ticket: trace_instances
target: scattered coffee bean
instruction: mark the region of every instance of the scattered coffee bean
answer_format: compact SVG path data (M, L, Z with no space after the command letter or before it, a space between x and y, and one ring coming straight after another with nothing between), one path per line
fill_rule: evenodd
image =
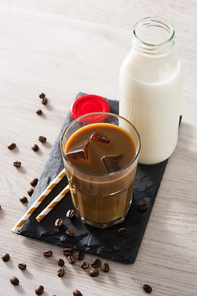
M71 248L66 248L63 250L63 254L67 257L73 254L73 249Z
M43 255L46 257L51 257L53 253L51 250L47 250L45 251L44 251Z
M46 142L47 138L46 140L46 137L42 136L39 136L38 140L43 143Z
M129 232L128 231L126 228L122 228L118 230L118 233L121 235L125 235Z
M43 114L42 113L42 110L41 109L37 109L36 113L39 115Z
M64 266L64 260L61 258L57 260L58 265L60 266Z
M66 233L67 235L71 237L75 236L74 235L74 232L72 230L68 229L67 228Z
M18 167L22 166L21 165L21 162L19 161L15 161L14 163L13 161L13 166Z
M31 186L35 187L36 186L38 182L38 178L34 178L30 183Z
M143 211L147 209L147 204L144 202L142 202L138 204L138 208Z
M89 266L88 262L83 261L80 266L81 266L82 269L87 269Z
M39 285L35 290L36 295L42 295L44 291L44 287L41 285Z
M16 144L14 143L12 143L7 146L7 148L10 150L14 150L12 149L16 148Z
M73 290L73 296L83 296L81 292L79 290L75 290L74 292Z
M45 94L43 93L42 92L39 96L39 98L45 98Z
M24 196L19 199L21 203L26 203L27 201L27 197Z
M49 176L48 175L47 181L47 185L49 185L51 181L51 177Z
M38 145L36 144L35 144L31 147L33 151L37 152L39 149Z
M61 268L62 269L58 269L57 273L58 277L63 277L65 273L65 270Z
M91 266L94 268L96 268L100 266L101 264L101 260L98 258L94 259L91 263Z
M74 210L68 210L66 214L66 217L72 219L73 218L75 214Z
M109 269L109 264L107 263L103 263L102 268L103 271L105 272L109 272L110 268Z
M80 251L76 253L76 258L79 260L83 260L84 256L84 253Z
M25 270L26 268L26 264L24 263L20 263L19 262L18 267L20 270Z
M95 269L92 269L92 271L91 269L89 273L91 277L97 277L99 275L99 271Z
M4 253L2 256L2 260L5 262L8 262L10 258L9 254L8 253Z
M32 196L32 195L34 191L34 189L33 188L29 188L27 191L28 195L31 196Z
M72 264L74 264L76 261L75 257L73 255L69 255L67 258L69 263Z
M146 284L145 285L144 283L143 288L145 292L150 294L152 291L152 287L150 285Z
M48 98L44 97L41 102L41 103L45 105L46 103L47 105L47 99Z
M60 218L58 218L55 222L55 226L59 228L63 225L63 220Z
M14 276L10 278L10 282L15 286L19 284L19 280Z

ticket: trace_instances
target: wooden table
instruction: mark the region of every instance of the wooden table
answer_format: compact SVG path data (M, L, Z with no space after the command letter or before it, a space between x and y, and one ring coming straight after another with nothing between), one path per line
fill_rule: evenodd
M140 1L115 0L101 1L97 0L27 1L1 0L0 5L0 86L1 138L0 142L1 152L0 178L1 182L0 213L1 234L0 239L0 254L10 253L10 260L6 263L0 260L0 295L8 296L25 295L35 295L35 288L42 284L46 290L42 295L53 296L73 295L74 290L80 290L83 296L136 295L146 295L142 287L146 283L153 287L152 295L192 295L196 295L197 287L196 275L197 251L196 231L197 163L197 89L196 36L197 24L196 20L197 10L196 0L158 1L154 0ZM159 15L174 23L177 36L176 49L184 67L184 83L181 110L183 118L180 130L178 144L168 163L138 255L134 265L126 265L107 260L110 266L110 273L100 273L99 277L92 278L79 267L79 263L72 265L66 262L64 278L58 278L56 274L57 268L56 260L62 256L62 249L57 246L12 234L11 229L24 213L27 207L18 200L23 196L27 196L27 190L30 186L29 182L34 178L40 176L58 134L73 101L79 91L96 94L112 99L119 100L118 78L120 66L131 45L131 32L134 25L138 20L149 15ZM42 91L46 94L49 102L45 105L41 104L39 95ZM42 255L45 249L53 249L53 256L47 259ZM21 281L17 287L10 283L11 276L15 276ZM37 139L41 135L47 137L47 145L42 145ZM28 265L25 271L20 271L17 265L23 261ZM13 162L17 160L22 161L21 169L14 168ZM18 147L11 151L6 146L14 141ZM32 144L38 144L40 149L37 153L31 150ZM91 262L94 256L85 253L86 261ZM44 115L38 116L35 112L38 108L42 109Z

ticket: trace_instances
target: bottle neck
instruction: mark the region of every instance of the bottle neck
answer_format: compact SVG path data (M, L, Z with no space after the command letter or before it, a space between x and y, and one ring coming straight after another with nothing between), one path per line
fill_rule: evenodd
M153 16L154 17L148 17L143 19L136 23L133 30L132 39L132 43L135 50L141 54L150 56L151 57L159 57L168 54L172 49L175 43L175 30L172 24L168 21L162 18Z

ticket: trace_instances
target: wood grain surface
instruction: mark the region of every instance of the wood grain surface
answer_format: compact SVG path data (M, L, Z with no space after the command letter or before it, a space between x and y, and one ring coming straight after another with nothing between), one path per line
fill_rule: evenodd
M80 290L83 296L107 296L146 295L142 288L145 283L151 285L153 290L151 295L174 296L196 295L197 291L197 160L197 64L196 60L197 38L197 4L196 0L168 0L164 1L144 0L74 0L45 1L31 0L0 0L0 150L1 154L0 175L0 228L0 254L9 253L11 258L7 263L0 260L0 296L35 295L35 289L40 285L44 286L44 296L55 296L72 295L74 290ZM11 230L24 213L27 206L18 200L23 196L30 198L26 193L32 179L40 176L58 134L73 101L79 91L96 94L112 99L119 99L118 77L121 63L131 46L131 34L134 24L140 19L150 15L158 15L167 19L174 24L176 31L176 49L183 65L184 73L184 81L181 110L183 117L180 129L178 144L168 163L156 200L136 261L133 265L125 265L108 260L110 271L106 274L100 269L100 275L96 278L92 278L88 275L89 270L81 270L79 261L71 266L62 255L62 248L13 234ZM65 277L59 278L56 273L59 267L56 262L60 257L65 259ZM48 100L47 105L42 105L39 96L41 92L45 93ZM53 257L44 258L43 253L47 248L53 250ZM10 282L11 276L16 276L20 282L18 286L13 286ZM13 150L8 150L7 145L14 141L18 147ZM21 271L18 267L18 263L27 263L27 270ZM42 135L47 138L47 143L40 143L37 138ZM90 263L95 257L85 253L85 260ZM22 166L18 169L13 166L15 160L21 161ZM36 153L30 148L34 144L38 144L40 149ZM44 113L40 116L35 113L39 107ZM102 262L107 261L101 258Z

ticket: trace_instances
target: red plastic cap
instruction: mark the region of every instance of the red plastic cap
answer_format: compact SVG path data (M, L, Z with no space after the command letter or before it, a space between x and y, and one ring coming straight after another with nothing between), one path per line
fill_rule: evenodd
M95 112L110 112L110 107L108 102L102 97L96 95L90 94L86 94L77 98L73 103L71 107L71 116L73 120L85 114Z

